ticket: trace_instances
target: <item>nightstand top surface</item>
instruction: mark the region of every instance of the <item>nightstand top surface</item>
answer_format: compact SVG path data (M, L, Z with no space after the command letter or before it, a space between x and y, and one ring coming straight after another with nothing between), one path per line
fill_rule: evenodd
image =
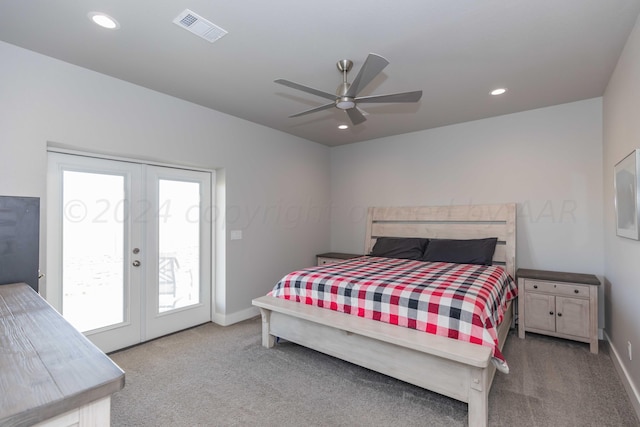
M363 256L364 255L360 254L342 253L338 252L330 252L326 253L318 254L317 257L326 258L340 259L344 259L344 260Z
M599 280L596 276L591 274L571 273L566 272L550 271L531 269L521 269L517 269L516 276L522 278L563 282L575 283L593 285L599 286L601 284Z

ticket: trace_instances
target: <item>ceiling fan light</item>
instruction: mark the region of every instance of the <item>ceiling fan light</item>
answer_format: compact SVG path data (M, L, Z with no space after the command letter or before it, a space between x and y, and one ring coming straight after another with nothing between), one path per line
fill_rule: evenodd
M355 107L355 103L353 99L354 98L346 97L340 97L336 102L336 107L343 110L347 110Z
M491 91L491 95L496 96L504 94L507 90L506 88L498 88Z

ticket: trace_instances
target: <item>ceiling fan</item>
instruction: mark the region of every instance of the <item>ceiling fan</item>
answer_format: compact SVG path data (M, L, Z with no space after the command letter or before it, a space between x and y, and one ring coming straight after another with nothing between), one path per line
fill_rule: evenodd
M354 126L366 121L362 110L357 105L361 103L404 103L419 101L422 95L422 90L418 91L358 97L358 93L368 85L389 63L384 57L370 53L352 83L347 82L347 75L354 63L348 59L337 61L337 68L343 75L343 81L338 87L335 94L326 92L283 79L278 79L273 82L319 96L331 100L330 103L291 115L290 118L297 117L335 107L346 112Z

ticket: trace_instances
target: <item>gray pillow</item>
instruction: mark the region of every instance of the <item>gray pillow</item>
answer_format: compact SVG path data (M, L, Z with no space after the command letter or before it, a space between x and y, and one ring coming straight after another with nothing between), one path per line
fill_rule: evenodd
M484 239L471 239L467 240L445 239L431 239L422 258L423 261L461 263L469 264L492 265L492 261L497 241L497 238L486 238Z
M378 237L376 242L369 255L374 256L392 258L398 258L414 260L420 260L424 253L425 249L429 243L429 239L423 238L408 238L386 237Z

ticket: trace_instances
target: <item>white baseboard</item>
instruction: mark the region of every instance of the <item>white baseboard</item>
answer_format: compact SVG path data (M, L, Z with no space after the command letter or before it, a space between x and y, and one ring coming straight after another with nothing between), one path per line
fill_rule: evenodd
M637 416L640 420L640 393L630 377L620 357L620 354L613 345L610 338L605 331L604 336L608 343L612 360L615 368L619 376L630 399Z
M220 314L214 313L213 318L213 322L222 326L228 326L232 324L240 322L254 317L260 314L258 307L252 307L247 309L237 312L229 314Z

